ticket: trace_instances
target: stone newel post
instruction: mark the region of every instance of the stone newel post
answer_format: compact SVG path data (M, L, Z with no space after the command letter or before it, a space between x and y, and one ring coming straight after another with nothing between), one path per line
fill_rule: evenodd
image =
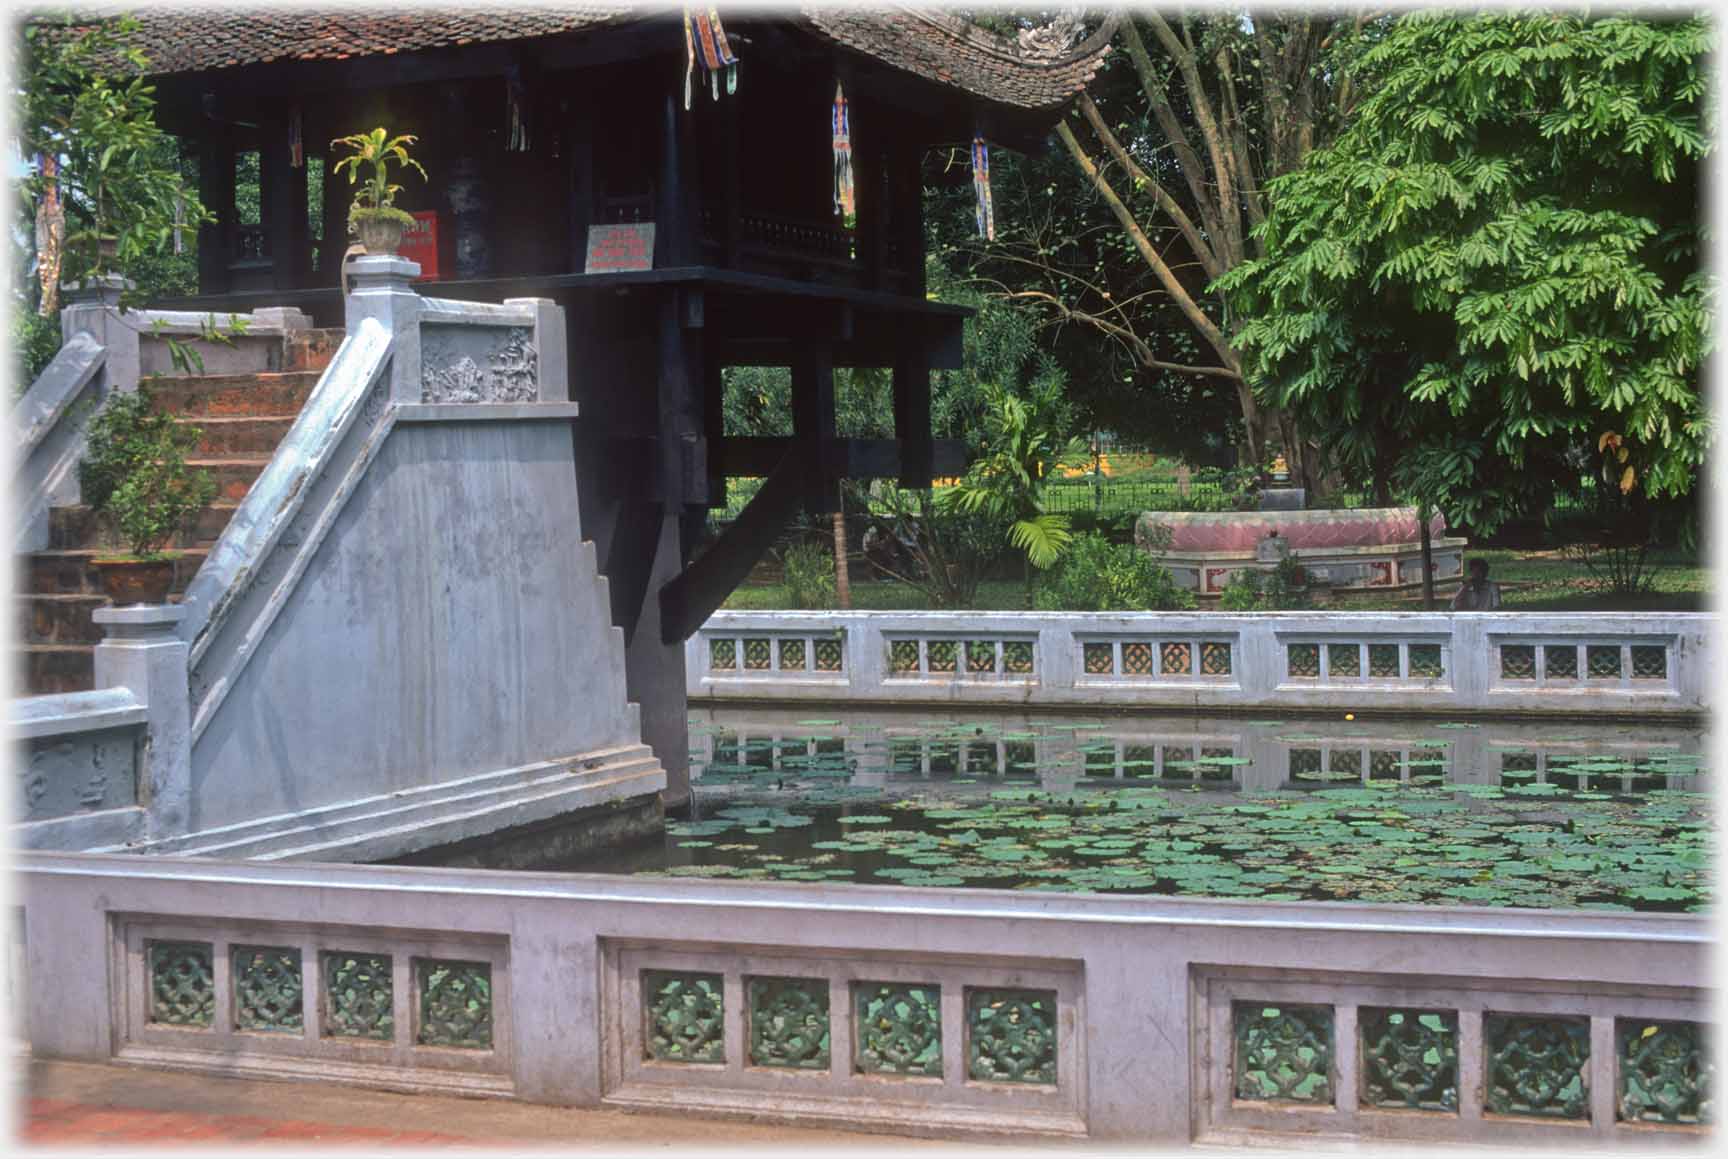
M371 319L381 323L393 336L390 398L394 403L417 403L421 401L420 368L420 322L422 300L412 287L413 280L422 273L419 264L396 255L368 255L357 258L349 268L356 287L346 300L345 321L347 332L354 335L363 320Z
M189 645L176 634L176 628L187 612L177 604L97 608L92 614L93 621L105 629L105 637L94 649L95 688L126 687L147 704L146 743L140 762L139 800L146 808L146 838L155 839L187 832L190 826L190 702L188 688Z

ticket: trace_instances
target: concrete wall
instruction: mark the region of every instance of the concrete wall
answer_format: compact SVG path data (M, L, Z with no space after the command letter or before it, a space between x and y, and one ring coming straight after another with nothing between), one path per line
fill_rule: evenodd
M686 643L687 688L692 702L787 700L865 704L1104 706L1220 710L1262 708L1359 712L1594 715L1692 718L1704 713L1712 661L1711 616L1685 613L1326 613L720 612Z
M1699 1141L1699 1129L1621 1118L1619 1074L1654 1062L1627 1054L1658 1022L1686 1070L1687 1042L1709 1018L1710 923L1703 916L1076 895L880 886L647 880L586 875L36 854L21 859L28 1038L35 1056L520 1099L549 1104L733 1115L925 1134L1152 1142L1346 1143L1361 1140L1627 1146ZM1387 1008L1441 1012L1452 1021L1454 1107L1437 1111L1372 1108L1361 1094L1372 1012ZM1326 1085L1298 1099L1243 1098L1235 1088L1234 1018L1292 1004L1308 1008L1310 1066ZM751 979L796 978L827 1011L829 1058L799 1069L756 1065ZM861 1042L874 1023L854 1011L883 985L918 989L930 1012L917 1033L940 1043L923 1076L868 1073ZM274 947L305 987L294 1023L264 1034L237 1024L245 981L232 946ZM1489 1101L1521 1075L1537 1090L1556 1055L1546 1035L1563 1034L1585 1094L1563 1117L1496 1113ZM1003 1079L974 1008L1028 997L1042 1004L1021 1018L1035 1082ZM345 1013L326 976L370 960L370 1010L395 1009L394 1025L365 1040L326 1032ZM652 1034L674 1027L688 1051L680 1062ZM468 983L454 1005L437 988L454 970ZM1506 1039L1506 1019L1524 1019L1523 1049Z

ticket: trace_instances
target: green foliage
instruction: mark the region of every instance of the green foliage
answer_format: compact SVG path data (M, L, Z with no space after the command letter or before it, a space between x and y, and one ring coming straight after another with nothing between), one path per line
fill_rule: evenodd
M1262 231L1266 254L1219 279L1243 321L1238 337L1262 396L1293 411L1349 480L1389 483L1481 534L1544 500L1608 434L1622 435L1627 453L1618 481L1657 496L1685 494L1697 478L1711 431L1697 380L1708 352L1712 284L1700 265L1699 170L1710 145L1704 128L1705 61L1714 41L1706 20L1553 13L1405 14L1359 62L1364 99L1351 126L1299 170L1271 184L1273 209Z
M1046 611L1129 611L1186 609L1196 606L1192 594L1177 586L1169 570L1161 565L1152 553L1133 545L1113 543L1097 534L1075 536L1058 566L1038 589L1035 606Z
M332 141L332 146L345 146L350 152L333 163L331 177L347 169L350 186L362 183L362 166L371 166L371 172L355 195L350 211L350 226L362 217L380 217L412 221L411 216L394 208L394 197L403 187L390 182L390 168L416 170L425 181L427 174L423 167L409 155L407 147L417 142L416 136L406 134L390 137L385 127L378 127L367 133L345 136Z
M1296 557L1286 555L1269 571L1246 569L1235 572L1220 596L1219 609L1225 611L1249 611L1306 609L1312 606L1302 569Z
M28 309L14 309L11 328L11 343L15 369L14 386L17 393L22 394L53 359L61 347L61 329L58 313L48 318Z
M200 221L212 220L180 174L174 141L155 124L155 88L143 76L148 60L127 42L137 23L125 15L106 22L77 24L71 16L38 18L25 25L18 128L22 155L35 166L22 182L24 200L32 213L52 182L40 171L39 157L57 157L60 172L51 180L58 188L66 216L62 280L76 281L117 268L128 273L135 262L169 250L176 224L194 229ZM102 239L114 239L115 257L102 253Z
M827 609L835 607L835 565L831 547L811 541L801 541L785 547L780 554L784 575L784 584L790 606L797 609Z
M158 410L147 388L141 386L136 392L114 394L89 425L86 454L79 467L82 497L93 510L112 514L133 557L144 559L161 557L163 547L216 493L216 482L209 472L189 467L186 461L202 436L199 428L177 423L173 416Z
M1043 495L1063 468L1084 467L1089 455L1085 442L1066 433L1069 419L1057 379L1044 378L1032 385L1023 396L992 384L983 389L987 405L982 453L958 484L941 493L941 501L962 512L985 515L1007 526L1007 542L1023 552L1033 566L1046 569L1058 560L1072 539L1067 516L1044 511Z
M975 607L979 589L1001 552L1001 526L989 516L961 511L935 501L930 490L912 491L884 479L870 483L866 500L855 505L869 512L870 524L864 540L866 559L881 573L920 591L931 609L966 609Z

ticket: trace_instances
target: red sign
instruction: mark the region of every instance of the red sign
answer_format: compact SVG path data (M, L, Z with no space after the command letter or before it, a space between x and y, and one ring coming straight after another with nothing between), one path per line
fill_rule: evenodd
M399 250L399 256L420 264L421 274L415 281L431 280L439 277L437 215L435 211L421 211L413 214L413 224L406 229Z
M589 227L585 273L593 273L648 270L653 268L655 224L649 223L598 225Z

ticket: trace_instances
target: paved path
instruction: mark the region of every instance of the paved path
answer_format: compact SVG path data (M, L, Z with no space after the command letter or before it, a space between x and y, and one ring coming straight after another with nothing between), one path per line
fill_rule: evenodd
M377 1149L505 1148L514 1151L538 1147L595 1152L646 1148L788 1150L801 1154L842 1148L899 1151L907 1147L958 1150L960 1145L899 1137L674 1116L536 1106L502 1100L405 1095L307 1083L256 1081L88 1064L32 1061L16 1093L19 1135L35 1147L176 1147L241 1143L323 1149L349 1146Z

